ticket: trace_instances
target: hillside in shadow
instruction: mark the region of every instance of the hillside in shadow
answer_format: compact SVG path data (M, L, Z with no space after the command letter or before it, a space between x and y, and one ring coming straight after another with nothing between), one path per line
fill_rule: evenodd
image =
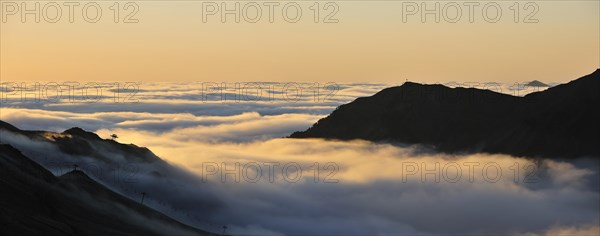
M441 85L428 85L406 82L402 86L387 88L370 97L359 98L350 103L340 106L328 116L320 120L307 130L293 133L290 138L320 138L346 140L359 139L375 141L426 145L445 152L477 152L500 153L518 156L561 158L574 158L588 156L600 156L600 110L600 69L591 74L567 83L521 97L508 95L487 90L471 88L451 88Z
M118 194L98 183L79 170L75 170L58 177L25 156L18 150L9 145L0 144L0 184L3 194L0 194L0 230L3 235L211 235L210 233L182 224L138 202Z

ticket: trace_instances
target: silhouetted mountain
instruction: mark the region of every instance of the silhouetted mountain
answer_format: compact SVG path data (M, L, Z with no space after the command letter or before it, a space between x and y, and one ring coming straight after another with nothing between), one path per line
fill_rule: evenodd
M44 131L30 131L22 130L6 122L0 120L0 133L7 131L25 136L33 140L48 142L58 147L63 153L74 155L82 155L95 157L97 160L105 162L113 162L112 158L105 155L109 154L113 155L116 153L125 158L129 163L136 162L144 163L163 162L163 160L158 157L148 149L144 147L139 147L133 144L124 144L108 139L102 139L95 133L86 131L78 127L74 127L59 133Z
M348 104L340 106L327 117L320 120L306 131L293 133L290 138L322 138L346 140L357 139L398 142L410 144L423 144L447 152L477 152L502 153L520 156L541 157L557 157L572 158L584 156L600 156L600 110L600 69L593 73L573 81L521 97L511 96L490 91L471 88L451 88L440 85L425 85L408 82L398 87L387 88L370 97L359 98Z
M186 194L197 190L186 189L182 186L195 186L200 181L197 176L182 169L171 165L157 156L148 149L131 144L123 144L111 139L104 139L95 134L76 127L60 133L44 131L32 131L22 130L8 123L0 121L0 143L8 144L17 149L36 163L57 175L61 175L72 168L75 163L98 184L106 186L127 198L139 200L141 191L150 191L150 198L146 199L149 205L160 211L171 214L169 216L197 227L203 227L205 221L210 220L209 212L221 207L219 198L210 194L202 195L196 193L195 198L189 198ZM200 209L207 211L207 215L184 215L189 206L196 211ZM63 180L67 177L77 176L77 171L57 179ZM91 189L81 185L76 186L86 191ZM89 195L95 196L99 194L92 191ZM61 183L57 184L64 188L68 185Z
M550 87L550 86L540 81L536 80L535 80L533 81L532 81L526 84L527 86L534 87Z
M9 145L0 144L0 188L2 192L0 196L0 234L5 235L121 235L211 235L211 234L182 224L162 214L135 201L120 195L112 191L88 177L85 173L75 170L57 178L53 174L25 156L18 150ZM7 123L0 123L5 129Z
M22 130L6 122L0 120L0 143L9 144L27 154L35 161L50 169L59 168L71 168L72 164L84 165L92 170L92 175L103 175L95 177L101 178L108 177L102 172L128 168L139 176L146 174L159 178L164 178L177 176L184 179L195 178L194 176L181 171L160 158L147 148L137 146L133 144L123 144L111 139L103 139L93 132L89 132L77 127L71 128L60 133L45 131L32 131ZM51 152L44 152L35 147L40 144L48 144L44 146L50 147ZM34 142L24 142L27 138Z

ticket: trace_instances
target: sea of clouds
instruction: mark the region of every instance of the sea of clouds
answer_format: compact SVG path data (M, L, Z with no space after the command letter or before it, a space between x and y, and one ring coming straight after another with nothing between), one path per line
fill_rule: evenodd
M236 235L399 235L431 234L522 235L600 235L599 157L584 157L577 160L546 160L480 153L460 154L444 154L416 145L310 139L299 140L283 138L295 131L304 130L342 104L361 96L369 96L391 84L342 84L333 89L330 84L322 84L319 95L307 88L300 93L283 85L268 91L242 94L246 99L233 100L239 91L224 91L226 100L218 90L208 94L198 84L156 83L135 88L136 96L116 103L109 91L96 101L33 102L21 100L19 93L4 94L0 118L22 129L59 131L78 126L107 138L114 133L120 135L118 141L147 147L182 173L168 178L157 178L142 170L156 167L140 165L127 184L129 188L149 192L147 204L188 224L217 233L222 231L221 226L228 225L227 232ZM76 158L60 152L54 147L22 137L5 133L0 141L12 144L32 155L39 153L70 163ZM135 198L113 180L101 182ZM295 94L291 99L284 94ZM58 175L63 170L53 170Z

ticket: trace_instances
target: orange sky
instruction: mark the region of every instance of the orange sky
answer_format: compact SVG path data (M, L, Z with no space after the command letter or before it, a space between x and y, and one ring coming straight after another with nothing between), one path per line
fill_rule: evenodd
M536 2L538 10L532 19L539 19L539 23L522 23L523 19L535 9L524 8L525 2L520 2L519 23L514 22L513 2L498 2L503 14L498 23L488 23L483 18L481 9L485 2L475 9L474 23L469 23L467 8L461 5L462 17L457 23L435 22L432 14L426 23L420 22L420 14L406 15L408 23L403 22L403 4L398 1L348 1L336 2L339 8L334 17L339 23L321 23L334 8L321 9L318 23L313 22L314 12L309 9L314 2L306 1L297 2L303 11L302 18L296 23L288 23L283 19L281 9L285 2L275 9L274 24L268 21L267 8L262 6L262 19L256 23L242 21L236 24L232 15L222 24L219 14L206 16L207 22L203 22L202 1L148 1L136 2L140 9L134 16L140 23L125 24L121 22L133 8L123 9L124 1L120 6L119 24L113 22L114 12L109 9L114 2L98 2L103 11L98 23L88 23L81 17L81 9L85 2L75 9L74 23L69 23L66 6L62 6L62 17L58 23L49 23L45 18L51 18L56 14L50 6L40 23L35 23L33 15L26 16L26 22L22 24L20 12L11 15L7 1L2 0L1 47L1 81L231 81L390 82L409 80L423 82L464 81L494 81L505 82L526 81L536 79L549 82L564 82L591 72L600 66L600 21L598 1L552 1ZM435 7L433 2L425 2L429 8ZM449 8L449 15L454 15L453 9ZM442 8L448 2L440 2ZM49 2L40 2L42 7ZM240 2L243 7L248 2Z

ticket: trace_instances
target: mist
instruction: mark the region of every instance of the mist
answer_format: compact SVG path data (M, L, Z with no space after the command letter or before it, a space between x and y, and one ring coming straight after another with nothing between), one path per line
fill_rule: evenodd
M140 191L150 192L146 204L185 223L218 233L222 225L227 225L231 234L304 235L331 234L356 235L411 234L493 234L500 235L545 234L549 232L585 232L596 229L588 226L598 224L600 195L598 189L598 161L584 158L575 161L535 160L505 155L475 154L453 155L437 153L424 147L372 143L364 141L341 142L315 139L301 140L276 138L252 142L208 142L203 138L182 140L176 132L151 135L146 131L118 130L120 135L137 144L150 146L157 155L168 161L170 167L153 164L128 162L123 158L120 164L127 178L115 180L113 171L99 175L98 169L115 170L115 166L92 157L76 157L63 153L46 143L27 139L18 135L3 135L3 141L14 145L34 157L44 154L45 159L33 158L55 172L59 159L68 168L67 164L89 160L80 167L99 181L136 200Z

